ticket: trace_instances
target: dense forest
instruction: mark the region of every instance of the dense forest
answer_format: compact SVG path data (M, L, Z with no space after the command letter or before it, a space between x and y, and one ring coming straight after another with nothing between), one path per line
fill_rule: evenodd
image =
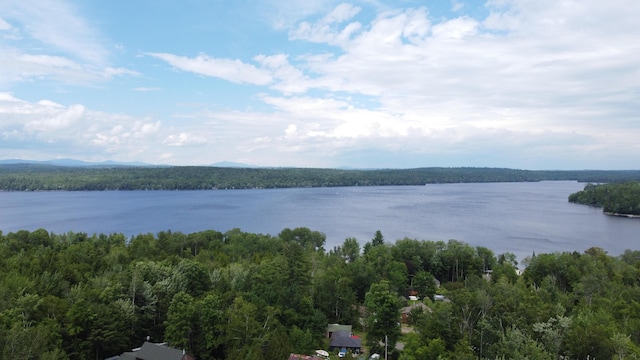
M623 215L631 215L640 216L640 182L636 181L629 181L631 182L606 184L587 184L583 190L572 194L568 197L570 202L578 203L591 206L602 207L604 212L608 214Z
M494 168L427 168L405 169L351 170L306 168L233 168L185 166L167 167L71 167L36 164L0 164L0 190L9 191L86 190L187 190L310 187L408 185L423 185L431 183L490 182L511 182L557 180L572 180L582 182L617 182L633 180L640 180L640 170L620 171L540 171Z
M171 231L127 237L121 234L50 233L46 229L0 233L0 359L103 359L141 345L148 335L152 341L164 341L201 359L286 359L291 352L304 354L327 348L326 328L329 323L350 324L361 338L368 354L383 351L383 339L388 338L390 359L637 359L640 355L640 251L629 251L614 257L595 247L582 252L533 254L525 260L523 274L519 274L514 254L494 254L490 249L452 240L446 242L406 239L388 242L378 230L363 244L351 237L333 249L324 249L325 235L307 228L284 229L278 236L249 233L236 229L223 233L212 230L188 234ZM425 303L408 314L408 324L400 323L401 311L411 290Z

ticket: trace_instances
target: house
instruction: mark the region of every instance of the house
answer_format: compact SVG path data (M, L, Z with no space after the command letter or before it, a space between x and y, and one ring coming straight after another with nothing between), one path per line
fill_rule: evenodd
M422 309L426 312L430 312L433 310L432 309L428 307L428 306L421 302L412 305L401 308L401 322L404 323L408 323L409 319L409 315L413 310L418 309Z
M157 344L145 341L143 345L139 348L134 349L130 352L126 352L120 355L106 359L107 360L195 360L194 356L188 355L185 351L169 347L164 343Z
M331 337L329 346L330 350L340 349L345 349L350 351L353 353L360 353L362 346L361 340L358 336L354 336L349 332L341 330L333 332Z

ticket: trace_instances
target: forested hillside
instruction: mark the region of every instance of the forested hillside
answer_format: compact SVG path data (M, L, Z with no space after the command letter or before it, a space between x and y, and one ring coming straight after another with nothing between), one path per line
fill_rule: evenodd
M391 359L612 359L633 359L640 356L640 251L628 251L616 258L597 248L571 253L537 254L527 259L523 275L517 275L514 254L495 254L488 248L471 246L460 241L437 242L409 239L387 242L379 231L364 244L350 237L340 246L326 251L324 234L305 228L285 229L277 236L248 233L236 229L223 233L212 230L189 234L170 232L137 235L128 240L121 234L50 233L43 229L0 234L0 359L102 359L139 346L148 335L155 342L165 341L201 359L286 359L291 352L308 353L328 347L325 332L328 323L351 324L362 338L367 352L382 351L381 341L388 336ZM400 310L409 289L415 290L429 310L415 310L408 315L413 332L400 332ZM445 296L446 301L433 301L435 292ZM404 344L404 351L394 350L397 343ZM436 289L435 278L442 284Z
M609 214L626 215L636 215L640 216L640 182L632 181L633 182L593 185L595 184L587 184L583 190L569 195L569 201L586 205L602 207L604 212Z
M640 180L640 171L539 171L493 168L428 168L406 169L350 170L304 168L229 168L181 166L177 167L72 167L30 164L0 165L0 190L10 191L87 190L188 190L310 187L409 185L421 185L433 183L488 182L510 182L556 180L571 180L583 182L616 182L634 180Z

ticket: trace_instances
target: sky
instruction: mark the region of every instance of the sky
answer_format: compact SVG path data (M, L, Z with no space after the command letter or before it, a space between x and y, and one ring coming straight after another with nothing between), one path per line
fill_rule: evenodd
M120 0L98 1L64 0L1 0L0 5L0 159L48 160L69 158L94 162L110 161L176 165L206 165L222 162L281 167L357 168L476 167L502 167L524 169L640 169L640 1L636 0L468 0L362 0L345 2L328 0Z

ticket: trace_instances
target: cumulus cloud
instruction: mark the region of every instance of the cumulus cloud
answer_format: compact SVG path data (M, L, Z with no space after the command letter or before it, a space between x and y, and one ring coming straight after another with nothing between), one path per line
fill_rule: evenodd
M636 38L640 1L622 0L613 5L594 0L489 0L480 11L474 11L472 3L453 0L443 5L453 11L446 16L433 16L429 5L413 8L395 8L377 2L293 1L288 6L269 0L260 6L273 6L281 19L278 27L285 43L278 43L273 53L237 51L233 56L200 54L192 57L176 55L174 49L143 53L135 61L161 59L176 70L233 82L243 92L237 106L204 98L210 94L201 89L193 89L198 99L160 121L156 119L102 113L77 105L56 104L47 100L35 104L0 92L2 120L3 138L19 136L60 141L70 135L114 153L126 149L131 154L154 154L155 158L211 163L209 156L225 156L224 160L277 165L329 165L347 153L375 152L396 160L404 156L434 159L440 154L472 159L469 163L484 166L483 157L497 159L502 152L507 160L499 166L517 165L519 159L530 160L529 166L542 167L561 153L577 159L613 158L640 166L634 154L640 152L638 112L640 45ZM44 42L60 51L42 53L4 46L0 83L42 77L59 79L108 78L143 75L105 62L88 68L87 62L99 63L105 58L76 52L55 37L47 38L25 28L16 16L2 12L6 25L0 22L0 30ZM164 96L172 91L159 76L152 82L165 90L144 97ZM88 38L74 35L76 45L101 36L90 29ZM137 92L149 92L160 88L131 85L126 87ZM38 132L37 127L49 127L49 133ZM198 155L188 151L198 145Z
M468 17L459 17L436 25L433 27L432 32L433 36L437 38L447 38L460 39L466 36L471 36L477 34L477 30L480 24L476 20Z
M146 55L165 61L177 69L211 77L215 77L238 83L245 83L257 85L266 85L272 81L272 77L267 71L257 68L253 65L244 63L239 60L221 59L213 58L203 54L199 55L194 58L185 57L167 53L146 53Z
M93 159L97 161L107 160L106 155L115 154L121 159L138 160L144 156L153 156L153 143L160 143L157 137L162 128L161 122L147 118L137 118L125 115L108 113L91 110L80 104L64 105L45 99L35 102L20 99L8 93L0 93L0 112L3 120L0 124L0 136L3 140L4 150L8 157L13 153L19 154L23 149L39 149L30 151L33 159L49 159L62 150L66 155L86 159ZM15 148L6 148L7 144L14 144Z
M25 124L24 129L29 132L45 132L62 130L70 128L75 123L83 117L86 109L81 105L72 105L65 109L61 109L60 106L56 106L46 101L42 101L37 104L45 107L41 111L50 113L50 116L36 119L29 121Z
M313 86L311 78L305 75L303 71L292 65L288 60L288 56L283 54L279 54L271 56L260 55L255 57L256 61L261 64L263 68L271 72L274 82L270 87L285 94L290 94L303 93Z
M383 12L354 36L341 44L342 54L307 57L305 66L317 76L308 88L345 92L373 97L381 106L378 110L403 115L402 123L412 118L424 127L438 127L467 123L486 128L501 127L522 130L543 126L563 127L563 131L579 121L600 128L606 119L596 116L606 99L618 98L623 103L631 100L627 95L637 92L638 73L628 71L637 63L640 45L631 39L631 26L639 5L629 1L626 6L608 7L597 2L571 2L493 1L488 4L491 14L484 20L464 16L432 22L425 8ZM601 10L628 25L594 24L592 12ZM633 111L606 107L624 118L631 118ZM322 29L324 24L322 19L315 24L307 24L309 29ZM331 29L333 35L341 32L345 27ZM603 32L599 28L620 28L615 31ZM326 36L323 40L328 44L333 43L332 37ZM557 124L560 117L565 124ZM619 78L615 74L627 74ZM610 86L613 78L616 86ZM324 38L315 36L314 41Z

